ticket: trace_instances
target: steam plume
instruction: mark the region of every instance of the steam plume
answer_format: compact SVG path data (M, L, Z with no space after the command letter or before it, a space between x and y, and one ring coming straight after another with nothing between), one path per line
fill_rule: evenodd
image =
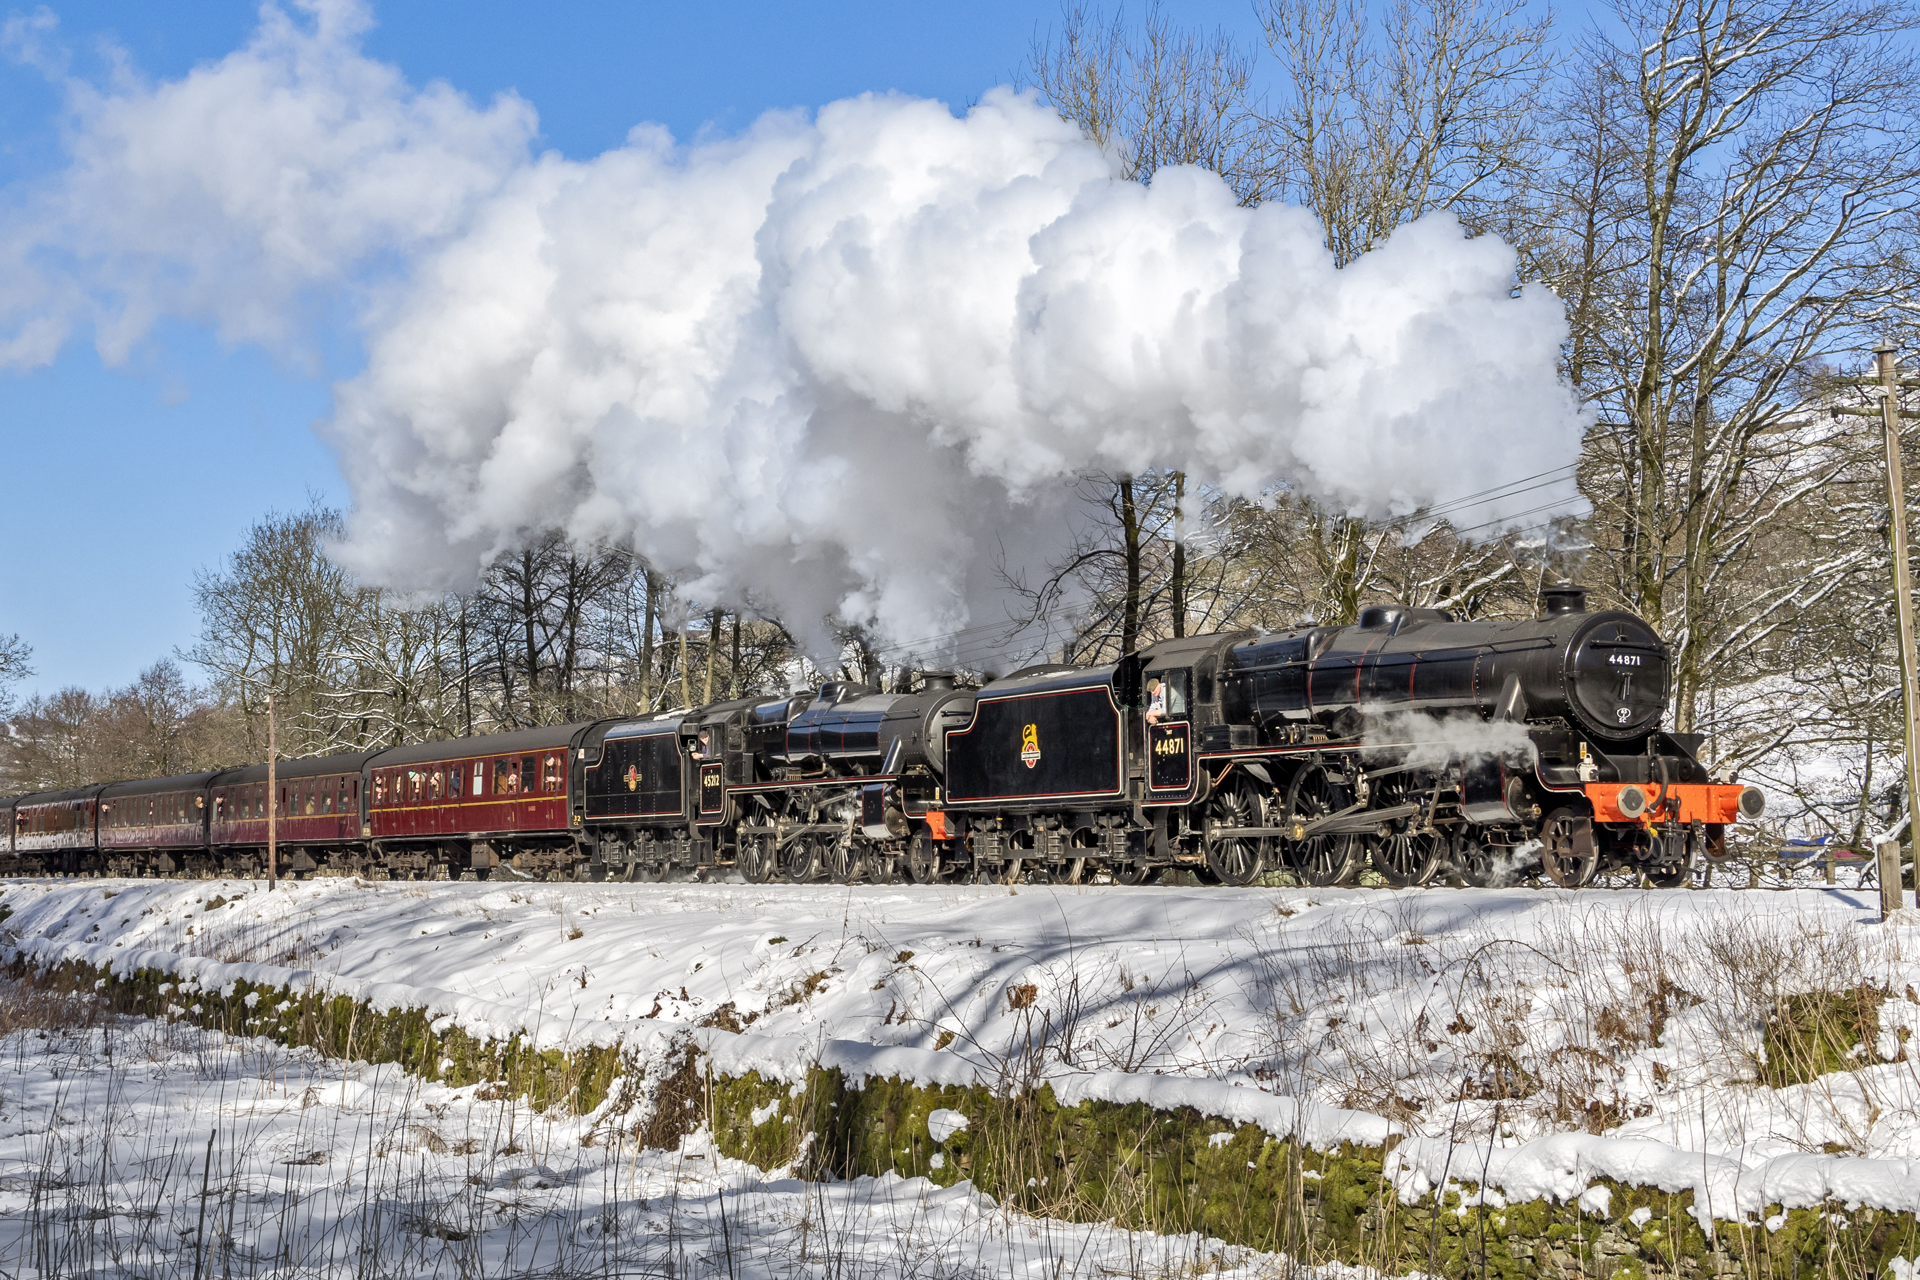
M831 613L900 640L939 635L1001 616L1002 572L1041 565L1067 541L1070 483L1079 472L1182 468L1191 482L1245 497L1284 484L1356 513L1400 513L1561 466L1576 453L1580 416L1554 365L1564 323L1557 301L1537 287L1512 295L1514 254L1494 237L1467 239L1449 216L1424 218L1345 270L1335 270L1309 214L1280 204L1246 210L1211 173L1164 169L1149 187L1120 180L1109 157L1035 100L997 89L959 119L938 102L872 95L763 119L740 136L685 146L644 125L620 148L585 162L530 154L531 113L514 98L479 111L441 86L418 91L358 50L363 10L331 0L304 26L270 6L250 47L178 84L87 97L63 206L79 218L92 255L61 280L82 297L136 299L114 313L116 341L166 309L207 316L240 337L269 339L301 290L349 288L397 254L402 277L361 297L368 358L326 425L356 496L342 559L367 578L408 587L458 586L535 529L625 540L708 602L754 598L800 627ZM250 120L253 146L295 150L309 185L340 205L339 231L259 194L244 168L151 143L189 129L210 149L224 145L204 124L214 110ZM75 192L136 192L157 172L168 201L158 218L85 218ZM268 313L230 273L208 236L271 267ZM195 215L195 253L163 251L155 236ZM21 344L49 306L17 305L16 361L43 349ZM1498 504L1455 513L1462 527L1500 518Z

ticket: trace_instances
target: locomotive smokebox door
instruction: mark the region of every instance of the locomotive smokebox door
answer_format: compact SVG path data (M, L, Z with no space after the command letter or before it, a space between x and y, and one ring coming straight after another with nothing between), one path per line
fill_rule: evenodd
M723 782L723 764L717 762L703 764L700 769L699 812L703 818L717 817L722 814L725 806L725 794Z

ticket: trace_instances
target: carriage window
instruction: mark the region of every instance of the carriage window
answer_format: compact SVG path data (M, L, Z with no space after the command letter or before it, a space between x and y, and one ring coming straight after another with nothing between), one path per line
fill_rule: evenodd
M522 768L520 786L521 792L532 793L538 789L539 770L537 757L527 755L521 762Z
M550 793L556 793L562 790L561 780L562 758L558 753L545 758L545 772L543 778L543 790Z
M447 781L449 799L457 799L461 796L464 771L464 765L455 765L449 769Z
M443 797L444 779L443 771L438 767L430 771L428 779L428 798L433 801L439 801Z
M320 812L325 814L334 812L335 784L332 779L324 779L321 784L320 805Z
M373 803L375 807L384 807L387 801L387 774L377 772L374 776L374 784Z

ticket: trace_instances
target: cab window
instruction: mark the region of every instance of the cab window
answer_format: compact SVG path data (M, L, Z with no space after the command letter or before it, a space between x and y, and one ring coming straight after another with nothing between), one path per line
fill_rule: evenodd
M1188 713L1191 672L1186 669L1167 671L1162 677L1164 696L1164 717L1171 719L1184 719Z

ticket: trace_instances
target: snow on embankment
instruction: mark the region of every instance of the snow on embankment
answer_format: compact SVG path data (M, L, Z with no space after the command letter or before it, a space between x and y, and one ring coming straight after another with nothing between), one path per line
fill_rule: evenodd
M472 1035L562 1049L644 1041L665 1030L692 1030L717 1073L801 1082L813 1066L835 1067L851 1085L883 1077L965 1088L1045 1081L1058 1099L1188 1108L1318 1148L1391 1146L1384 1167L1405 1200L1483 1180L1510 1200L1606 1198L1601 1180L1693 1193L1697 1217L1731 1219L1828 1201L1920 1212L1920 1076L1905 1039L1920 1017L1919 920L1874 926L1866 897L1843 893L1423 892L1141 889L390 884L322 880L287 884L274 894L248 881L12 883L0 890L12 943L31 962L161 970L208 990L236 981L342 993L380 1009L421 1008ZM1781 1071L1785 1031L1768 1021L1796 992L1871 993L1875 1025L1803 1079Z

